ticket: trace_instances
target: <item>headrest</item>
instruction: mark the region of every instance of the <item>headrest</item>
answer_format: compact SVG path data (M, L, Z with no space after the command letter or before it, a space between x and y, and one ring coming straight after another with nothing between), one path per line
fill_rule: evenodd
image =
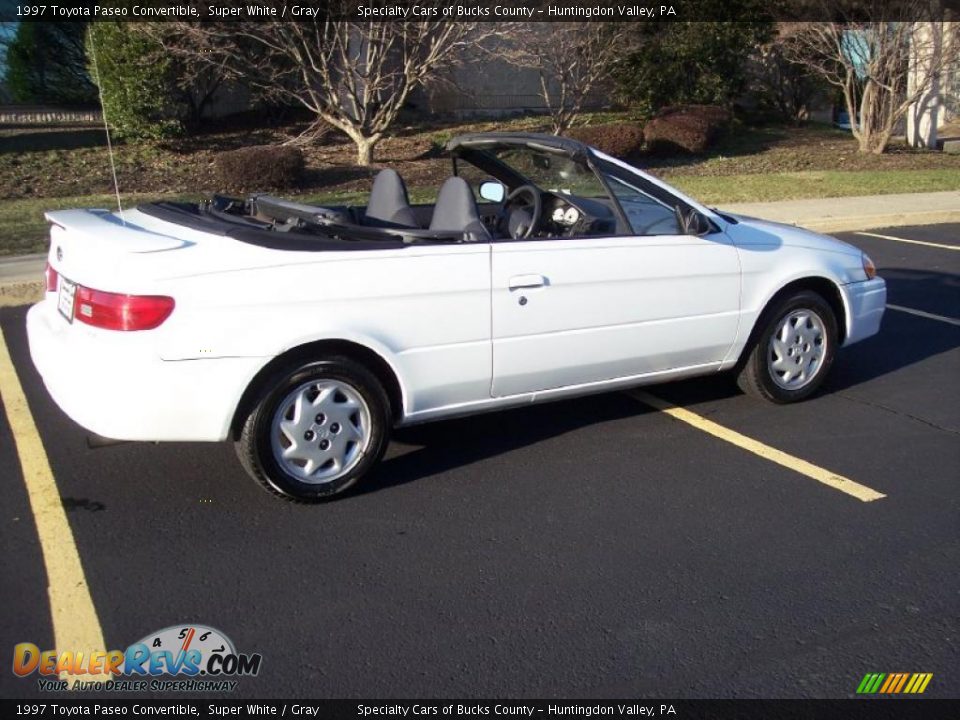
M379 172L375 177L365 215L366 224L407 227L417 227L416 219L410 207L406 187L401 177L395 170L387 168Z

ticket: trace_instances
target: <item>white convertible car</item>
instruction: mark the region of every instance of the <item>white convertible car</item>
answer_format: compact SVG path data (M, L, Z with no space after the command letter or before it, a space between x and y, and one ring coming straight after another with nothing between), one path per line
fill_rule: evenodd
M485 133L456 137L448 143L453 169L432 206L410 206L401 176L387 168L375 178L367 207L319 207L256 194L244 200L216 196L200 204L154 203L118 214L97 209L50 212L51 240L45 297L26 317L32 358L53 398L70 417L99 437L136 441L234 441L246 471L269 491L290 499L315 502L340 493L368 474L382 456L392 427L692 376L734 370L744 391L780 404L808 398L822 383L838 349L878 332L887 292L868 257L850 245L807 230L712 211L646 173L575 141L546 135Z

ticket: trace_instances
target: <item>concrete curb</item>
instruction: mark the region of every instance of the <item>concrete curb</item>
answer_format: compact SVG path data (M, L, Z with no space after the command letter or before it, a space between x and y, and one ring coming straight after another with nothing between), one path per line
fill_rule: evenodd
M11 307L32 304L41 300L44 295L44 285L42 281L29 281L25 282L8 282L0 283L0 307Z
M854 216L841 218L825 218L821 220L804 222L801 227L823 233L849 232L882 228L921 225L927 225L960 222L960 209L924 212L906 213L892 213L888 215L873 215L858 217Z
M743 203L723 205L719 209L738 214L801 227L820 232L843 232L912 225L921 225L960 221L960 192L951 190L926 193L908 193L866 196L833 197L778 201L763 203Z

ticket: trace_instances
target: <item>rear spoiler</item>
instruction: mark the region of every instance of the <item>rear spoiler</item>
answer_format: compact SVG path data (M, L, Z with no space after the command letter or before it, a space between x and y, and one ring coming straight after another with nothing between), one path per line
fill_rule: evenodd
M129 253L144 253L171 250L190 245L188 241L150 230L125 220L118 214L105 209L71 209L45 212L44 217L50 224L65 231L85 236L84 240L103 246L114 246L117 250Z

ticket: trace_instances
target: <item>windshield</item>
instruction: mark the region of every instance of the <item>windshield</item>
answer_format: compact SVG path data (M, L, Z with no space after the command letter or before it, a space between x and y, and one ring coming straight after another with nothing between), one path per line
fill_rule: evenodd
M594 172L581 160L576 160L564 155L552 153L527 146L508 145L485 149L488 153L542 190L588 198L607 198L608 194Z

